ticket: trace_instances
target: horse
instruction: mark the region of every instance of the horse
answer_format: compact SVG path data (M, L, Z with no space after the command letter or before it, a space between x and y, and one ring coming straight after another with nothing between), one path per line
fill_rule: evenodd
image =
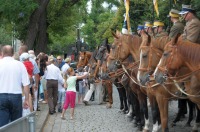
M188 98L198 106L197 112L197 116L195 125L193 128L194 132L197 128L197 126L200 121L199 113L200 103L200 94L199 90L200 82L200 75L199 71L200 59L199 55L200 45L191 42L187 40L183 40L180 34L170 41L165 47L164 52L156 69L154 73L154 77L157 82L163 84L163 83L167 83L167 81L173 82L177 85L177 82L184 82L185 87L183 88L178 87L178 90L183 94L187 95ZM183 68L186 66L187 70L182 71L182 67ZM179 76L179 75L181 73L185 75ZM189 69L189 74L188 72Z
M109 71L112 72L117 70L120 65L123 65L123 61L130 55L132 56L135 62L137 62L139 59L139 48L142 41L142 40L139 36L135 35L125 35L118 32L115 33L117 34L113 33L114 39L114 41L111 47L111 52L107 63ZM149 128L149 119L148 115L147 98L147 94L145 89L136 87L137 88L131 87L132 91L138 91L133 93L137 94L137 95L139 102L141 115L142 125L144 125L144 129L142 130L147 131ZM132 78L135 78L136 81L136 74L138 73L129 72L127 71L126 73L132 81ZM159 116L157 116L157 121L158 119L159 120ZM158 125L160 123L159 121L158 120ZM155 111L154 113L156 113ZM150 95L149 96L150 98ZM146 123L143 123L144 122Z
M111 108L112 104L112 85L111 81L107 78L108 79L103 79L102 76L107 70L106 61L107 60L106 57L110 50L110 48L106 39L105 42L100 46L98 51L96 55L94 56L95 60L94 58L95 61L90 63L90 80L93 80L95 83L95 80L98 81L100 80L97 78L101 77L101 81L102 81L104 86L106 86L108 92L109 100L110 100L106 107L109 108ZM114 83L116 86L119 94L120 100L120 111L123 111L125 114L127 110L128 110L126 93L123 87L119 82L118 84L116 79L114 82ZM100 71L99 69L100 67Z
M140 47L140 62L139 69L137 77L141 84L142 85L148 85L148 81L153 81L148 78L151 76L155 69L162 55L164 48L165 45L170 41L169 37L165 37L154 39L151 43L151 37L148 35L144 33L142 33L143 42ZM168 103L169 99L171 99L175 97L170 93L176 93L177 91L177 89L175 85L166 85L166 86L169 91L165 90L162 85L158 85L150 89L151 94L153 94L156 99L158 103L159 108L161 115L162 129L163 131L167 131L168 128L167 125L168 112L162 108L168 108ZM192 121L193 108L193 104L189 103L190 109L190 117L187 122L187 125L190 126L190 122ZM173 122L174 124L172 125L175 125L176 122L180 120L180 116L184 114L184 110L182 109L178 112L177 116ZM165 106L166 107L161 107L161 106Z
M85 51L83 52L79 52L79 57L77 65L77 69L81 67L84 68L86 66L87 66L88 63L91 57L92 53L93 52Z

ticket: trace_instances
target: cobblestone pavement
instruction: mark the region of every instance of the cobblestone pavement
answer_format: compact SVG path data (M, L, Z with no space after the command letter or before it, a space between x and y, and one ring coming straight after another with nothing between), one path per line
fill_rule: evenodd
M112 108L111 109L107 109L105 105L98 105L97 102L90 102L91 105L87 106L77 104L76 107L74 120L70 120L69 112L69 108L65 114L66 120L61 120L60 115L61 117L61 113L57 113L53 115L49 115L48 120L47 120L43 130L45 132L138 132L137 128L134 127L133 122L130 122L125 116L125 115L119 112L119 97L116 88L113 88L113 99L114 103ZM191 127L183 127L186 122L188 116L183 120L185 121L178 122L176 126L174 127L170 127L170 124L174 118L175 115L177 111L177 103L176 101L172 101L169 105L169 128L170 132L189 132L191 131ZM150 130L152 130L152 123L151 123ZM152 121L151 116L150 118L150 122L153 122ZM149 115L151 113L150 109L149 111Z

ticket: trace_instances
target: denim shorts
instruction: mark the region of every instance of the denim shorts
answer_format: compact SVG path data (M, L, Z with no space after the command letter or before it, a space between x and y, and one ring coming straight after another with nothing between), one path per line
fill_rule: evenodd
M83 81L79 81L79 90L78 94L80 95L81 94L85 94L85 87L83 87Z

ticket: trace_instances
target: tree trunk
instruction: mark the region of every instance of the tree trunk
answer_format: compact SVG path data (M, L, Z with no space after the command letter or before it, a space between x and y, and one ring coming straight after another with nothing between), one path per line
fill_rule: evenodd
M43 15L45 11L50 0L39 0L39 7L33 12L31 16L30 16L28 29L27 34L25 41L25 45L26 43L28 47L28 49L33 49L34 43L36 39L38 31L38 26L40 19L42 13Z
M39 27L38 35L37 40L36 46L35 53L38 54L41 52L45 52L46 54L48 40L47 27L47 10L45 10L45 12L41 14L40 18Z

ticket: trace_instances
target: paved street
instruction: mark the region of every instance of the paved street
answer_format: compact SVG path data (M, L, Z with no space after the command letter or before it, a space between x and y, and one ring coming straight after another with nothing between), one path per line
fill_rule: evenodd
M69 111L69 110L65 113L66 120L61 120L60 115L62 114L58 113L57 113L53 115L49 115L43 130L45 131L43 132L137 132L137 128L134 128L133 123L134 122L129 122L125 115L121 113L119 113L119 100L117 91L114 87L113 99L114 97L114 103L112 108L107 110L105 105L97 105L97 102L90 102L91 106L77 105L76 106L75 112L75 116L74 120L70 120ZM191 127L184 127L185 122L186 123L187 115L183 122L182 121L176 124L178 125L174 127L173 128L169 126L170 132L189 132L191 131ZM170 120L169 122L171 123L177 111L177 102L173 101L170 104ZM152 130L152 123L151 124L150 130ZM150 122L152 122L151 119L150 118ZM150 110L149 113L151 112Z

